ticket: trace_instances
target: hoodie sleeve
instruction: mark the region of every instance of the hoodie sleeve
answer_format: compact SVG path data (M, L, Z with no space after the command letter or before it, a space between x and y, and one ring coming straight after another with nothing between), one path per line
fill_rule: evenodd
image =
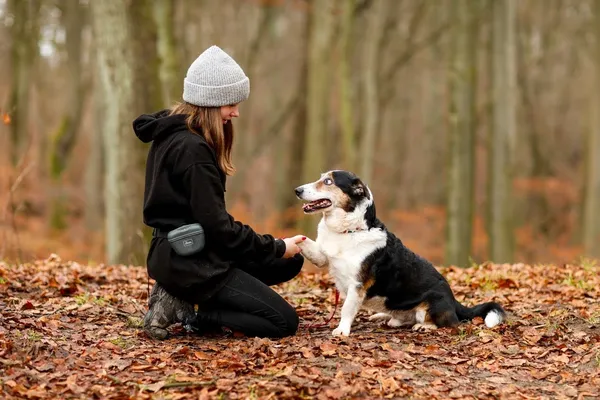
M259 262L274 258L281 258L285 252L285 243L281 240L267 234L263 235L257 234L249 226L236 221L225 209L224 190L217 167L212 163L196 163L188 167L183 174L185 187L187 188L193 215L197 222L201 224L205 231L206 239L217 252L221 253L234 260Z

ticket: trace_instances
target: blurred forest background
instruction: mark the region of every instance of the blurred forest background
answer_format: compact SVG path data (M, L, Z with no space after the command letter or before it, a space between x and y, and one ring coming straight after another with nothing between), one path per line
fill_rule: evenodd
M355 171L373 190L379 218L411 248L437 264L467 266L489 260L496 262L564 263L600 254L600 0L0 0L0 254L0 258L23 261L53 253L76 261L144 264L149 232L143 227L141 209L146 148L134 135L130 124L139 114L157 111L181 99L183 78L190 63L210 45L217 44L235 58L251 79L251 97L241 105L233 158L239 172L228 180L227 197L229 212L261 233L315 235L318 216L304 216L292 188L318 178L320 173L335 168Z

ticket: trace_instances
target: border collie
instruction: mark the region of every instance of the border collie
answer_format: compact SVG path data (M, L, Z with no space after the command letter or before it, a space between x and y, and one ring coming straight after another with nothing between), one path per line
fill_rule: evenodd
M319 223L316 242L308 239L299 245L304 256L319 268L328 267L338 290L345 295L340 322L332 334L348 336L355 316L361 307L377 312L369 320L386 319L389 327L411 326L415 331L425 331L439 327L455 327L461 322L479 316L483 318L487 327L494 327L505 320L506 314L502 307L493 301L469 308L459 303L455 298L447 280L438 272L432 264L409 249L377 219L373 197L369 188L355 175L349 171L334 170L321 175L318 181L300 186L295 189L296 196L305 202L302 210L307 214L320 212L323 216Z

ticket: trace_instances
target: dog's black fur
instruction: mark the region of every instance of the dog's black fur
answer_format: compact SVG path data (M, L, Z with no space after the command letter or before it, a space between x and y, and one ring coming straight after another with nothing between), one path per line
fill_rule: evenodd
M448 282L432 264L406 247L377 217L374 203L369 190L357 176L347 171L334 171L330 173L334 183L348 198L343 209L349 213L355 211L359 205L366 201L371 201L364 214L367 231L382 230L387 236L384 247L376 249L363 259L357 280L365 294L363 304L376 297L384 298L385 311L379 309L394 318L394 311L422 310L425 316L420 323L434 324L438 327L454 327L462 321L469 320L477 316L484 318L491 312L497 312L495 318L490 318L490 325L493 326L505 319L505 311L498 303L490 302L471 307L467 307L459 303L455 298ZM321 242L320 246L326 247L327 242Z

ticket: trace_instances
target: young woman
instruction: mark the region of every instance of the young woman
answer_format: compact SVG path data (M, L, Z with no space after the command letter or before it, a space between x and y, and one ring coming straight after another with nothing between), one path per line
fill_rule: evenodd
M143 214L145 224L155 229L147 260L148 273L157 283L153 289L144 323L144 330L154 338L165 339L168 325L194 317L193 303L199 305L194 324L200 330L223 326L250 336L281 337L295 334L298 326L298 317L293 307L268 286L291 280L300 272L304 261L296 244L306 238L300 235L282 240L267 234L261 235L231 217L226 210L224 197L226 177L235 171L230 158L234 136L232 119L239 116L238 104L248 98L250 89L248 77L237 63L218 46L212 46L200 55L189 68L184 81L183 102L159 113L142 115L133 122L135 134L144 143L152 142L147 159ZM205 232L205 248L197 254L182 257L174 251L166 238L169 231L190 223L199 223Z

